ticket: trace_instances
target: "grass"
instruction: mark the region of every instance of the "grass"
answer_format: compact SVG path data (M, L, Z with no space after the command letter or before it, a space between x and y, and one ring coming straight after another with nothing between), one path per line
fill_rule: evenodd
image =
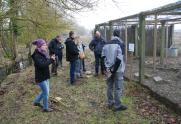
M23 72L10 75L1 83L0 92L0 124L149 124L153 122L159 123L162 121L158 120L158 121L152 117L143 116L140 114L138 106L146 99L140 101L139 97L142 97L142 91L145 97L149 94L144 94L143 88L142 89L139 85L132 82L125 82L125 89L124 96L121 98L123 103L128 106L128 110L120 112L114 112L106 108L106 85L104 77L101 76L97 77L86 77L79 80L77 85L73 86L69 86L68 79L69 74L68 71L68 64L65 64L62 70L59 69L59 73L57 77L52 77L50 81L50 97L62 97L61 103L56 103L50 98L50 105L55 111L51 113L42 113L40 108L32 106L33 102L36 95L40 92L38 86L32 83L34 75L33 67L30 67L23 71ZM92 70L91 60L92 62L91 56L87 56L89 62L87 62L88 66L88 70ZM162 119L164 115L157 116ZM165 106L161 108L165 110ZM155 101L152 98L151 101ZM156 104L160 104L157 101Z
M50 94L53 98L57 96L62 98L62 102L65 106L61 104L55 103L50 101L50 106L56 110L51 113L42 113L40 108L32 106L32 102L34 98L39 91L38 87L32 84L27 80L33 75L33 71L31 66L26 71L22 73L16 74L10 76L3 82L1 87L5 89L6 92L3 96L2 94L0 102L2 105L0 109L0 118L1 124L38 124L57 124L61 123L70 124L146 124L150 121L142 117L137 114L134 104L134 98L130 96L125 96L121 99L127 106L128 104L129 109L125 111L116 113L106 108L106 84L102 77L97 78L93 77L89 78L85 78L79 81L80 83L75 86L70 86L67 81L68 75L67 67L65 67L65 70L59 72L59 76L51 78L50 83L51 91L50 89ZM129 90L129 85L126 81L126 89ZM10 82L10 84L6 83Z

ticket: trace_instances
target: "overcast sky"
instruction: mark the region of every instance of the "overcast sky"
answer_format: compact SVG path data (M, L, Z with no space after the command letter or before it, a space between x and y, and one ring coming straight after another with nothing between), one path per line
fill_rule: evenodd
M95 25L96 24L97 24L122 17L127 16L138 13L142 11L144 11L159 7L167 4L176 2L179 0L100 0L97 6L92 10L86 12L82 12L76 15L75 16L78 24L88 29L93 29ZM111 1L113 1L118 1L115 3Z

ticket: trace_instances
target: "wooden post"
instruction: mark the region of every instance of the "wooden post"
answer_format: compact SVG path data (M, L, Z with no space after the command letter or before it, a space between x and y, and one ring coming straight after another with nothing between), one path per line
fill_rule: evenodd
M138 57L138 26L136 24L135 29L135 56Z
M144 17L141 13L139 16L139 32L140 30L139 35L140 38L140 42L139 46L140 44L140 48L139 51L140 49L140 53L139 68L139 82L142 83L143 83L144 79L144 71L145 57L145 15Z
M127 22L125 22L125 63L127 63L127 52L128 50L127 51L128 47L127 49L128 44L127 37Z
M130 52L130 61L129 59L130 63L130 81L134 80L133 79L133 52Z
M170 30L171 34L170 32L171 35L169 39L170 44L173 44L174 32L174 26L173 23L170 27Z
M109 22L109 39L107 40L111 40L112 35L113 31L113 29L112 22Z
M157 14L155 14L155 19L154 32L154 37L153 50L153 70L155 73L156 68L156 64L157 50Z
M164 58L165 52L164 54L165 48L165 21L161 22L161 41L160 54L160 64L163 65L164 63Z
M166 38L165 51L165 63L167 66L167 62L168 50L168 32L169 26L167 24L166 29Z

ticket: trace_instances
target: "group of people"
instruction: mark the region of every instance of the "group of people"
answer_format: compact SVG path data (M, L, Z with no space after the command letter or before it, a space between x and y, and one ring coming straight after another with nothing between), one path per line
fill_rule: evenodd
M107 80L107 88L108 108L112 109L115 111L125 110L128 108L124 105L123 105L120 99L123 91L123 77L125 68L124 57L124 44L120 37L120 30L115 29L113 33L113 38L109 41L106 42L101 36L100 32L96 31L93 39L89 45L90 50L94 52L95 58L95 76L98 76L99 72L99 68L101 65L101 73L106 76ZM51 68L52 75L57 75L57 68L60 64L62 67L62 60L64 45L63 46L61 35L56 36L56 38L52 39L48 45L43 39L37 39L31 43L37 47L32 55L34 61L35 71L35 80L38 85L42 91L34 100L34 106L38 106L42 108L44 112L50 112L53 110L48 107L49 85L50 72L49 71L49 65L52 64L52 70ZM66 59L70 64L70 84L73 85L76 83L76 78L82 78L83 71L86 71L85 66L85 46L80 39L80 37L75 35L73 31L69 31L69 37L65 40L66 52ZM49 48L49 54L47 53ZM43 104L40 102L43 101ZM114 91L114 96L113 94Z

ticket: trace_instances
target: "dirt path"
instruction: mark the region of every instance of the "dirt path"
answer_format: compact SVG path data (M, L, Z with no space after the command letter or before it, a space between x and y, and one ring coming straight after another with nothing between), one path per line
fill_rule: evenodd
M50 81L50 96L53 97L58 97L62 98L61 103L57 103L50 98L50 105L55 111L51 113L42 113L40 108L32 106L32 102L35 96L39 91L38 87L32 83L33 79L33 67L30 67L21 73L12 74L1 84L0 91L0 123L3 124L173 124L179 124L181 121L181 117L170 110L150 96L148 91L135 83L131 82L125 82L125 95L122 99L123 103L127 104L129 108L128 110L116 113L106 108L106 85L104 77L100 76L96 78L91 75L87 77L86 74L84 78L79 80L77 86L70 86L68 83L68 63L65 63L63 69L59 69L59 73L57 77L52 77ZM93 60L90 55L87 60L87 65L88 63L87 70L92 70L93 66L92 62Z

